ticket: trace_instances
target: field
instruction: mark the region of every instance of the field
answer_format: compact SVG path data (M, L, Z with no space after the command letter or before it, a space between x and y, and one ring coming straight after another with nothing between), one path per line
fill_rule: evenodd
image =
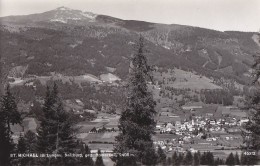
M24 118L21 125L17 124L13 125L11 125L11 128L12 132L16 133L23 132L23 129L25 133L26 131L30 130L34 132L36 132L37 124L36 119L34 118L27 117L25 118Z
M163 74L161 76L159 73L155 73L153 77L157 80L163 80L163 78L167 79L172 77L176 78L176 80L172 82L173 81L169 81L164 84L164 86L175 87L173 88L182 89L186 89L186 88L199 90L202 89L221 89L223 88L212 83L212 80L204 76L197 75L191 72L184 71L179 69L174 69L174 72L161 73Z
M103 133L89 133L85 134L85 137L81 139L83 140L83 141L87 143L88 142L108 142L110 143L115 141L115 136L119 135L118 134L118 132L107 132Z
M100 113L96 119L90 122L83 121L85 122L80 122L77 126L79 129L80 134L78 134L78 138L82 139L85 142L99 141L100 142L114 142L115 136L118 135L118 132L91 133L89 133L92 128L93 130L94 126L96 129L106 127L117 126L118 124L119 116L114 116L104 113Z
M95 127L98 128L96 127L101 127L109 122L102 122L104 123L98 122L82 122L78 124L77 125L78 129L79 127L79 132L82 133L86 133L91 132L89 131Z
M102 81L97 77L93 75L89 74L84 74L86 75L74 76L66 76L62 75L44 76L37 76L25 78L17 78L9 77L9 79L14 79L14 81L9 83L11 84L9 85L13 86L22 85L28 81L37 80L39 80L40 81L42 85L46 85L46 82L50 80L62 80L63 83L69 83L74 82L80 85L83 82L96 82L101 83ZM114 81L114 79L111 80ZM108 78L110 78L109 76Z
M160 134L158 133L156 134L152 137L153 141L158 141L169 140L176 139L182 136L171 134Z

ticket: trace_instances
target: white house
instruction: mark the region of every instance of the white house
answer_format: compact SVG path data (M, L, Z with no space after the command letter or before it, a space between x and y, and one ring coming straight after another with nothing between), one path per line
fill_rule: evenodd
M217 123L213 120L211 120L210 123L211 125L215 125Z

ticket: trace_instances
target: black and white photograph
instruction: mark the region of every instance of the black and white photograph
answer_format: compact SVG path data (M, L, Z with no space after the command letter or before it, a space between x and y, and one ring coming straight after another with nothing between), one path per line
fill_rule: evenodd
M0 166L175 166L188 165L192 166L207 165L260 165L260 0L0 0Z

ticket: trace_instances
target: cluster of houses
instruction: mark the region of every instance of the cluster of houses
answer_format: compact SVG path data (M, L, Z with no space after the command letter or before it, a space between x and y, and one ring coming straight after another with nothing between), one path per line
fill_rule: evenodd
M88 132L90 133L94 133L111 132L116 132L120 129L118 129L118 124L119 116L115 115L109 115L109 116L104 113L104 115L103 116L101 112L98 117L90 123L93 123L93 126ZM88 125L91 126L92 126L92 125Z
M215 132L222 131L222 132L226 131L231 133L236 131L237 132L239 127L245 123L248 122L248 119L238 119L234 118L218 119L211 119L199 116L194 117L191 121L179 121L164 123L157 123L156 128L160 133L166 133L173 134L182 135L186 132L192 132L196 130L200 130L202 128L206 130L206 131Z
M112 129L104 127L100 128L93 127L89 132L90 133L98 133L111 132L116 132L116 129L114 128L110 128Z
M179 112L174 113L173 109L165 108L159 115L157 121L156 130L159 138L161 134L168 134L170 136L166 139L162 138L161 140L154 141L154 144L160 146L170 152L173 148L173 145L177 145L181 147L185 144L202 144L211 145L224 144L230 141L241 139L239 135L241 135L241 126L249 120L243 111L233 107L213 107L197 105L198 106L187 106L183 107L181 115ZM232 112L233 110L233 114L229 113ZM227 112L229 112L228 117ZM171 137L169 134L173 135Z

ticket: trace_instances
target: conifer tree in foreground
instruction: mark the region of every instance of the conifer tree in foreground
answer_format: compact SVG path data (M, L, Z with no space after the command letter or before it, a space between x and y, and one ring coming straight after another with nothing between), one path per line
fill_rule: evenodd
M237 152L235 155L235 165L240 165L240 163L241 165L240 160Z
M27 145L25 140L23 136L20 134L20 136L18 140L17 148L17 152L20 153L26 153L27 151Z
M120 118L119 123L120 134L116 138L117 143L115 147L114 151L118 153L130 153L130 155L134 155L131 160L137 159L135 160L144 164L156 164L151 162L150 158L157 156L153 146L152 136L154 133L156 123L155 122L154 117L156 113L155 108L154 110L155 104L151 92L148 91L147 78L150 78L150 72L151 70L147 63L147 60L145 56L144 43L144 38L140 37L137 50L132 57L131 62L128 82L127 89L127 100L125 109L123 110ZM115 158L117 165L119 160L123 161L119 157Z
M29 130L23 135L25 136L21 138L24 139L24 142L26 146L26 153L36 153L36 149L35 148L37 141L36 134L30 130ZM35 165L35 159L33 158L23 158L25 159L19 162L24 163L26 163L23 165ZM18 152L19 150L19 140L18 142Z
M20 136L18 140L17 148L17 152L20 154L23 154L28 152L28 146L24 137L20 134ZM20 163L18 164L23 166L25 165L29 162L29 158L18 158L18 161L16 162Z
M172 159L173 158L169 157L167 159L166 165L172 165Z
M214 157L212 153L210 152L205 152L201 155L200 160L200 164L203 165L214 165Z
M98 155L96 159L95 166L104 166L103 159L101 155L101 151L99 149L98 151Z
M178 156L176 150L172 156L172 165L174 166L178 165L177 160L178 160Z
M182 165L183 163L184 157L183 153L179 153L177 159L177 164L175 165Z
M52 142L50 142L50 136L49 136L51 132L49 128L50 127L52 126L50 117L54 117L52 108L54 104L53 98L57 97L55 96L53 96L49 87L47 86L46 96L45 96L43 108L42 107L43 116L39 117L37 117L40 123L40 127L38 128L37 129L38 136L37 137L37 151L41 153L51 153L52 151L52 150L49 146L49 144L55 144Z
M11 125L13 124L17 124L21 123L22 120L21 115L17 110L17 106L15 100L15 99L10 90L10 86L8 84L5 95L3 97L1 102L0 115L0 165L10 165L10 155L13 151L15 146L11 137L12 136Z
M200 157L198 153L196 152L195 151L194 156L193 161L194 159L193 164L196 166L200 164Z
M191 152L189 150L186 154L184 161L184 163L182 164L187 165L192 165L193 161L193 157Z
M85 165L89 166L93 166L95 165L93 160L91 156L90 157L91 151L91 150L87 145L83 144L82 144L83 146L82 150L83 158L81 160L80 164L85 166Z
M30 153L35 153L36 151L35 147L37 142L37 138L35 133L30 130L29 130L25 133L24 138L25 139L27 146L29 154Z
M166 157L167 157L163 150L162 150L161 146L158 146L157 155L158 153L158 163L166 163Z
M13 143L11 137L11 136L8 131L8 128L5 123L4 119L2 115L2 112L0 112L0 148L0 165L9 165L10 163L10 153L12 152L13 148Z
M245 148L247 152L250 151L255 151L257 155L246 156L246 158L252 158L248 161L252 164L255 164L257 159L256 159L258 155L258 151L260 150L260 104L260 86L259 82L260 74L260 58L259 56L255 56L255 62L253 66L252 67L254 70L253 75L254 79L252 83L253 88L254 86L254 90L253 94L249 95L247 98L247 106L250 111L251 114L249 120L244 127L245 128L247 132L243 132L242 135L243 136L246 143L246 147ZM246 161L245 159L243 162Z
M256 163L257 156L255 155L251 156L253 155L245 155L243 151L241 154L240 160L240 164L243 165L255 165Z
M38 134L37 148L38 152L42 153L57 154L73 153L76 147L76 143L74 123L71 118L70 114L63 109L62 103L58 95L58 87L54 82L53 90L47 89L46 97L45 98L45 102L42 110L43 112L43 117L39 117L40 126L37 130ZM53 163L62 165L63 163L69 164L69 162L74 162L72 158L62 158L60 161L54 159ZM50 164L52 163L52 159L48 159L42 162ZM60 163L54 163L58 161Z
M225 164L228 165L233 166L231 165L235 165L235 159L233 153L229 153L231 154L227 157L226 162Z
M10 86L8 83L6 90L6 94L3 96L1 108L2 115L4 118L4 120L8 128L8 132L11 133L11 129L10 126L14 124L20 124L22 120L20 112L18 112L17 107L17 105L15 101L15 98L11 92L10 87Z

